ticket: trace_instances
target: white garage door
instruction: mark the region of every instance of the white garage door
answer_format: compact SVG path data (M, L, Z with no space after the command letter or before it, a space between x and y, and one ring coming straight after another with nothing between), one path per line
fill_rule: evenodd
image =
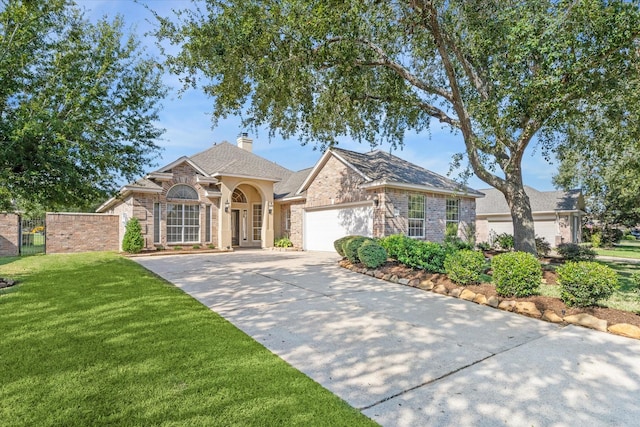
M492 236L492 230L497 236L504 233L508 234L513 235L514 230L513 229L513 224L511 220L507 221L490 221L488 225L489 229L489 236Z
M355 235L372 236L373 226L373 209L371 205L362 206L311 211L306 211L304 217L304 250L331 251L335 251L333 243L336 240L347 235Z

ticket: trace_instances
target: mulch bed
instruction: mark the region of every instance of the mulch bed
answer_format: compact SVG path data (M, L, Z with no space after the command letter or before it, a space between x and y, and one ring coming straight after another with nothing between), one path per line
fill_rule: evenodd
M606 320L609 326L615 324L622 323L626 323L640 327L640 314L614 309L603 307L571 308L566 306L560 299L546 296L529 296L531 297L511 298L508 300L533 302L541 313L547 310L551 310L561 317L574 314L585 313L592 315L600 319ZM453 282L444 274L434 274L423 271L416 271L396 262L389 262L377 269L386 274L396 275L398 278L417 279L429 279L436 285L444 285L448 291L455 288L468 289L474 292L483 294L488 298L491 296L498 296L494 285L489 283L484 283L477 285L462 286ZM557 281L556 272L545 270L543 277L549 285L556 285ZM552 263L557 262L554 260L547 260ZM504 297L498 297L504 299Z

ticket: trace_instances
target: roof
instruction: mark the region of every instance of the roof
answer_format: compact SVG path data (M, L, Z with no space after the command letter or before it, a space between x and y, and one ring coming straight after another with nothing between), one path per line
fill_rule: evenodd
M275 183L274 188L274 199L283 199L288 197L292 197L298 195L297 191L305 180L313 168L308 168L291 174L287 179L280 182Z
M583 209L584 205L581 190L576 190L564 191L560 190L548 191L539 191L529 186L525 186L525 191L530 200L532 212L577 211ZM498 190L493 188L479 190L485 194L485 198L477 200L476 205L476 211L477 215L500 214L510 214L510 210L503 194Z
M227 142L223 142L188 158L196 164L209 175L236 176L243 176L273 180L275 181L286 180L293 172L277 164Z
M363 177L365 187L386 186L394 186L415 187L438 192L465 194L474 197L483 197L482 193L461 184L453 180L421 167L384 151L377 150L366 153L360 153L348 150L336 148L331 148L324 155L300 189L304 191L327 160L329 155L334 155L344 163L352 168Z

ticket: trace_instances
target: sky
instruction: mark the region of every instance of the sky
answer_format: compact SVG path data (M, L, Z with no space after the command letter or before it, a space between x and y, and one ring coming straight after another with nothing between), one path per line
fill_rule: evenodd
M166 130L158 144L163 149L156 161L157 166L151 168L149 172L172 162L183 155L189 156L207 149L215 143L226 141L234 143L239 133L243 131L238 116L219 121L217 127L213 127L210 113L213 108L213 100L197 89L180 93L181 86L177 76L168 74L163 79L169 87L167 98L162 102L163 108L157 126ZM171 16L173 9L189 8L191 2L183 0L76 0L77 4L84 9L88 20L96 20L104 16L112 18L119 14L124 18L126 31L134 32L150 54L162 60L153 37L144 35L155 25L153 16L146 5L163 16ZM451 132L449 127L444 127L434 121L429 132L407 133L403 147L390 152L395 155L437 173L447 176L453 155L464 151L463 136ZM295 139L286 140L276 137L269 139L267 129L248 134L253 140L253 152L286 168L296 171L313 166L319 159L322 153L310 145L303 146ZM530 145L523 159L523 174L524 184L542 191L553 190L552 178L557 170L557 162L548 163L534 146ZM360 152L370 151L371 146L342 138L338 147ZM487 184L473 176L468 182L469 186L475 189L489 188ZM376 147L381 150L390 151L389 144ZM455 173L449 176L455 179Z

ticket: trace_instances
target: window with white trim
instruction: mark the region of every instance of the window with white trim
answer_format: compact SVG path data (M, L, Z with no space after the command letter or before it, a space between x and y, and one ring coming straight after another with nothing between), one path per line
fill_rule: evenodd
M408 197L408 237L425 237L425 197L421 194L410 194Z
M446 199L446 220L447 224L452 223L458 224L459 220L459 199Z
M153 217L154 239L155 244L161 243L161 233L160 229L161 211L161 207L160 203L155 202L153 206Z
M200 215L199 210L199 205L179 204L167 204L167 243L195 243L200 241L199 219Z
M191 186L183 184L178 184L170 189L167 194L167 199L183 201L188 203L167 203L167 215L166 219L167 229L167 243L196 243L200 241L200 217L199 204L193 203L199 200L197 191Z
M253 204L253 219L252 223L253 227L252 237L253 241L261 241L262 220L263 214L262 204Z
M287 206L284 210L284 230L286 231L290 231L291 225L291 210L290 206Z

